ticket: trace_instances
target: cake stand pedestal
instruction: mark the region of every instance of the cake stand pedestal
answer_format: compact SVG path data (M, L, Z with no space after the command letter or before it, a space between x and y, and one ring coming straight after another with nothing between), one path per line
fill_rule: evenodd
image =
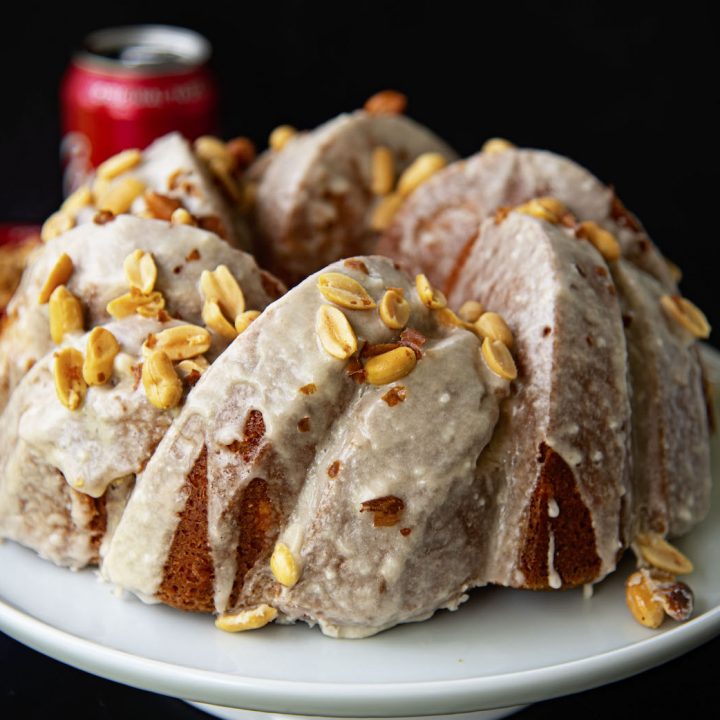
M223 720L363 720L359 718L327 718L315 716L289 715L283 714L267 713L230 708L198 702L186 701L192 706L208 714ZM479 711L468 713L387 719L379 718L374 720L500 720L524 709L528 705L520 705L512 707Z

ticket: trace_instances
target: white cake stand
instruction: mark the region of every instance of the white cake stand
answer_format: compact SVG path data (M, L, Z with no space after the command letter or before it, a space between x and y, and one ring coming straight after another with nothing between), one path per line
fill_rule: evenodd
M0 629L16 639L52 657L89 672L136 687L191 701L206 712L231 720L288 720L286 716L361 718L459 717L476 720L503 717L524 705L616 681L672 659L720 633L720 568L715 551L720 542L720 442L716 435L713 445L714 500L710 517L677 545L693 559L696 569L688 580L696 595L696 617L683 624L668 621L656 632L636 624L625 607L623 583L633 566L630 558L586 600L580 590L558 593L532 593L498 588L477 590L459 612L441 612L428 622L405 625L364 640L333 640L306 626L269 626L258 632L235 634L219 633L207 616L184 614L162 605L148 606L131 597L120 598L91 571L73 573L42 560L32 552L8 541L0 546ZM720 355L714 351L706 353L716 379L720 379Z

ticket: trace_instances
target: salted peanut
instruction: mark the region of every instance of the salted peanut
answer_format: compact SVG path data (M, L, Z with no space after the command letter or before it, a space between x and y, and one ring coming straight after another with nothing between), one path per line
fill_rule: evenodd
M197 222L193 215L184 208L178 208L172 212L170 220L173 224L182 225L197 226Z
M396 192L384 196L374 208L370 221L371 228L376 231L381 231L386 229L390 224L394 216L404 202L404 197L400 194Z
M415 189L425 182L436 172L444 167L447 163L445 157L439 153L424 153L417 157L413 163L403 172L398 181L397 190L401 196L406 197L412 193Z
M114 335L106 329L101 327L96 327L91 332L87 340L86 351L82 369L83 380L90 386L104 385L112 376L115 356L120 352L120 346Z
M481 151L482 152L494 154L503 152L516 147L514 144L503 138L495 137L487 140L482 146Z
M398 115L403 113L407 106L407 97L402 93L392 90L383 90L368 98L364 105L364 109L371 114L389 114Z
M243 202L243 195L242 188L238 184L230 171L224 162L216 158L212 158L208 163L209 168L227 196L235 202L239 204Z
M238 283L227 266L219 265L212 271L202 271L200 279L200 289L205 300L216 301L226 318L233 319L245 311L245 300L243 292Z
M217 301L213 300L205 300L202 311L202 317L203 321L208 328L228 340L232 340L236 337L238 333L233 324L224 315Z
M665 614L662 605L655 596L648 582L647 575L641 571L637 571L630 576L626 583L626 602L634 618L641 624L650 628L657 628L662 624Z
M679 581L670 573L654 569L645 568L640 571L646 576L648 585L653 595L654 599L660 603L665 613L676 621L685 621L691 617L694 607L694 595L691 589L686 583Z
M49 300L54 290L60 285L64 285L69 279L73 272L74 268L72 260L66 253L62 253L51 270L38 296L38 300L39 304L46 304Z
M144 198L150 218L170 221L174 211L182 207L181 201L176 198L161 194L151 190L146 190L144 194Z
M116 215L128 212L136 198L140 196L145 190L145 185L139 180L133 177L126 177L109 186L107 190L98 197L96 202L99 209L109 211Z
M280 125L272 131L269 137L269 145L272 150L279 151L283 149L289 140L290 140L297 134L297 130L293 127L289 125Z
M61 211L75 219L80 210L87 206L92 204L93 200L93 195L88 185L83 185L76 190L69 196L66 199L61 206Z
M342 307L353 310L370 310L376 307L375 303L362 285L350 276L336 272L330 272L319 275L317 282L318 288L325 298Z
M486 336L482 344L481 350L483 358L491 371L502 378L511 381L517 377L517 369L512 356L506 345L501 341Z
M658 533L649 532L637 535L636 546L641 558L654 567L675 575L690 574L693 570L693 564L686 556L666 540Z
M46 220L41 229L41 238L43 242L47 242L63 234L71 229L75 226L75 222L74 217L61 210L54 213Z
M479 302L474 300L470 300L463 303L458 312L460 318L469 323L473 323L478 320L484 311L483 305Z
M235 322L235 329L239 335L246 330L254 320L260 316L260 311L254 310L247 310L236 317Z
M502 317L498 314L493 312L484 312L481 316L474 324L475 331L482 337L500 341L510 349L513 345L513 334Z
M551 196L543 196L535 198L535 202L539 205L560 218L564 215L570 212L566 205L556 198Z
M277 543L272 554L270 561L270 567L273 575L278 582L288 588L292 587L296 584L300 577L301 571L300 567L288 546L283 543Z
M681 268L676 264L667 258L665 258L665 263L667 267L670 274L675 282L679 284L681 282L683 275Z
M375 385L385 385L407 376L415 367L417 360L415 353L410 347L402 346L386 352L369 358L364 365L366 382Z
M60 344L66 334L83 330L83 311L81 303L64 285L59 285L52 293L49 300L49 321L51 337L56 344Z
M430 309L437 310L447 306L447 301L443 293L439 290L433 287L425 274L418 274L416 277L416 289L421 302Z
M256 157L256 148L254 143L248 137L240 136L229 141L226 145L226 149L234 159L236 167L242 170L250 166Z
M635 618L642 624L652 628L659 627L663 620L665 614L677 621L685 621L691 617L694 607L694 596L690 587L683 582L677 580L673 574L656 568L641 568L630 576L626 584L626 600Z
M460 327L471 331L475 330L472 325L462 320L454 311L447 307L433 310L434 314L439 323L445 326L454 327Z
M102 179L96 175L92 183L91 192L93 197L93 201L96 206L98 205L98 200L108 191L112 184L111 180Z
M188 379L193 373L197 373L198 376L203 374L207 370L210 365L206 358L201 355L194 358L180 361L175 367L178 374L181 379Z
M276 618L278 613L276 609L266 604L261 604L253 608L243 610L233 613L226 613L217 617L214 624L217 628L226 632L240 632L250 630L258 629L265 626Z
M689 300L678 295L663 295L660 300L662 308L670 318L697 338L704 339L709 338L711 327L704 313L695 305Z
M115 319L120 319L136 313L140 314L146 317L154 317L165 306L165 302L164 298L160 292L154 291L147 295L144 294L135 289L131 289L131 291L110 301L106 307L106 311Z
M347 359L357 351L357 338L352 327L344 313L338 308L328 305L323 305L318 308L316 316L316 331L323 349L332 357L343 360Z
M123 173L137 166L142 161L142 155L140 149L129 149L119 153L100 164L96 172L97 177L103 180L111 180L117 177Z
M165 304L165 300L163 296L160 292L155 291L146 296L147 301L137 307L135 312L139 315L148 318L155 318L164 322L168 320L170 316L164 310Z
M82 374L83 360L82 352L74 348L66 347L55 353L55 360L53 370L54 381L57 397L64 406L70 410L77 410L82 403L87 390L87 386Z
M254 182L244 181L241 186L242 196L242 200L239 209L241 213L250 213L255 207L257 199L257 190L258 184Z
M157 350L164 351L172 362L191 358L203 354L211 347L211 334L204 328L195 325L187 324L169 328L151 336L153 338L152 342L146 341L142 347L143 356L146 356Z
M228 172L233 171L235 164L235 160L228 150L225 143L217 137L206 135L196 139L193 146L196 154L203 160L209 163L211 160L215 160L222 164Z
M585 221L580 223L576 231L576 236L582 239L586 239L590 241L600 253L606 261L610 262L618 260L621 256L621 248L619 243L613 234L601 227L596 223L592 221Z
M391 329L401 329L405 327L410 317L410 306L408 302L401 293L396 289L388 289L383 296L379 308L379 315L384 324Z
M125 258L123 268L129 285L147 296L153 291L157 276L157 268L151 253L137 249Z
M529 215L536 218L544 220L552 224L559 224L561 217L548 201L552 198L534 198L529 201L512 208L519 213Z
M168 354L161 349L155 349L144 360L142 368L142 382L147 397L151 404L160 409L169 409L176 406L180 401L183 391L183 385L175 370Z
M373 149L371 160L371 190L376 195L385 195L391 192L395 183L395 168L393 154L389 147L379 146Z

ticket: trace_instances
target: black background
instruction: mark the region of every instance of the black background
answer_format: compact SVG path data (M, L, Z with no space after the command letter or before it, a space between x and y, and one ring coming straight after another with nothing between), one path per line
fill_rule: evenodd
M205 34L214 46L213 66L222 91L222 131L227 137L245 133L263 147L270 129L282 123L311 128L341 111L358 108L371 93L390 86L410 96L409 114L433 129L464 155L476 152L487 137L501 135L520 145L547 148L574 158L617 189L625 204L637 213L663 251L684 269L683 289L720 328L715 247L720 242L717 220L717 32L710 18L710 4L674 3L661 10L658 4L587 2L456 3L452 2L376 3L215 3L196 0L192 5L151 2L96 3L80 11L72 4L13 3L12 20L4 21L0 43L1 102L0 109L0 221L42 221L60 203L58 84L72 54L88 31L102 27L148 22L184 25ZM95 679L46 659L0 635L0 713L5 717L45 717L62 707L78 718L121 718L147 713L157 719L198 717L178 703ZM720 698L715 661L720 643L716 641L658 670L603 689L532 707L526 717L548 717L564 710L601 718L626 709L646 717L703 717Z

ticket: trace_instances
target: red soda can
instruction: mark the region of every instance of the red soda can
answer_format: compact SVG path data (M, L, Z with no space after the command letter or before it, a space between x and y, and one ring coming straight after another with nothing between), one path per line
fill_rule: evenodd
M212 48L205 38L191 30L161 25L110 28L92 33L85 39L82 50L75 55L64 77L61 88L62 130L61 157L64 169L63 182L65 195L78 188L102 161L124 149L133 148L143 149L155 139L171 131L178 131L191 140L201 135L217 133L218 96L216 83L207 65Z

